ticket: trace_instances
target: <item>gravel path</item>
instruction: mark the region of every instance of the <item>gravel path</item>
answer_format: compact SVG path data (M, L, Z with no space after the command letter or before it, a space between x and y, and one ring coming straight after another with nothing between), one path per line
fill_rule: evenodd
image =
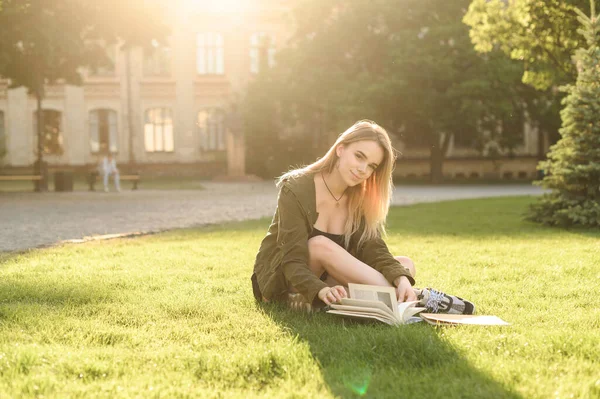
M16 251L50 245L67 240L81 240L96 239L103 235L143 233L215 223L259 218L272 215L276 204L276 190L272 182L250 183L211 183L203 183L205 190L180 190L176 191L154 190L124 191L120 193L86 192L54 193L0 193L0 251ZM393 204L400 205L456 199L524 195L538 195L543 192L540 188L524 185L490 186L442 186L438 187L404 186L396 188Z

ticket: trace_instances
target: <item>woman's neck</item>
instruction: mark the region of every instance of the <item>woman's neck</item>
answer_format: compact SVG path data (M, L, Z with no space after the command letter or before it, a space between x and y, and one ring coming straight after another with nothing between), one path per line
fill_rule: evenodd
M348 186L341 178L340 174L335 170L330 173L322 172L322 175L329 189L336 198L338 198L347 190Z

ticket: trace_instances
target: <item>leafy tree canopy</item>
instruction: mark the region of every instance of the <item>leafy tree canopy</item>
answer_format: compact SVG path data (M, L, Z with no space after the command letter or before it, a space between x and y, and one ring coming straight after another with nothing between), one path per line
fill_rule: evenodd
M579 27L575 10L588 10L589 0L474 0L470 6L464 20L471 28L470 34L477 51L488 52L498 48L513 59L521 61L524 67L523 81L539 89L547 89L553 86L574 82L576 75L576 70L571 58L575 50L585 44L583 37L576 32Z
M13 87L24 86L34 93L38 92L42 94L44 85L61 80L75 84L81 84L80 67L87 66L95 67L109 63L102 45L120 39L132 44L141 44L155 37L161 38L167 30L160 20L159 3L139 0L125 2L114 0L99 2L88 0L4 0L0 12L0 75L10 79Z
M317 136L324 131L341 131L356 120L367 117L373 119L404 140L429 147L434 160L441 163L451 135L476 142L483 130L497 131L499 124L505 136L522 133L526 96L533 96L533 91L521 83L522 65L507 59L498 51L483 56L475 51L469 37L469 29L462 21L471 0L353 0L305 1L293 14L296 32L286 49L279 53L276 68L257 82L256 92L269 93L269 97L277 101L283 126L299 121ZM431 166L440 177L441 166ZM509 147L515 142L507 139L504 144Z

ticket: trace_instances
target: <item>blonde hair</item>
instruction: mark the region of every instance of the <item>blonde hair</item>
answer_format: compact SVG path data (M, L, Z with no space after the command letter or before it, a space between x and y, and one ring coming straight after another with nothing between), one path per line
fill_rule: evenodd
M385 129L370 120L360 120L338 136L336 141L323 157L311 164L304 167L287 172L278 179L277 185L280 186L285 180L308 174L314 174L323 172L331 173L336 166L339 158L336 152L337 147L341 145L345 146L355 142L368 140L377 142L381 147L384 153L383 160L369 178L360 184L347 189L349 215L344 228L344 239L346 247L348 248L351 236L358 231L364 218L364 230L358 241L358 248L366 241L376 238L380 235L385 235L385 221L388 213L393 187L392 174L395 164L396 156L389 137Z

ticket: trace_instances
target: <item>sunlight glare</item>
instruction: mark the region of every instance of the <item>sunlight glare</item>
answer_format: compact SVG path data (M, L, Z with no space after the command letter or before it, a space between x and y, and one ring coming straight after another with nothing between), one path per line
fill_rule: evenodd
M183 2L185 10L191 12L196 12L205 11L219 13L241 13L250 10L255 4L257 0L184 0Z

